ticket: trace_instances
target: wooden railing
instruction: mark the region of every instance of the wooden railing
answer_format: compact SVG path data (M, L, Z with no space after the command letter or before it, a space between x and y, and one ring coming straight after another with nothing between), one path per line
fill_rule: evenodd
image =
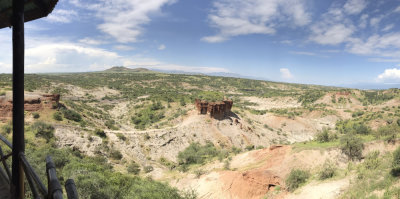
M63 199L63 194L62 187L57 177L56 172L55 165L50 155L46 157L46 171L48 184L47 188L40 179L38 175L34 170L27 160L24 153L21 152L19 155L19 159L25 175L27 181L31 191L34 199ZM9 167L6 161L8 158L12 156L12 153L4 155L2 147L0 145L0 156L3 167L0 167L0 174L9 184L12 180L12 175ZM67 199L78 199L78 195L76 187L73 179L68 179L65 183L65 189L67 193ZM12 150L12 146L8 140L4 136L0 135L0 140L4 142ZM19 194L24 196L24 193Z

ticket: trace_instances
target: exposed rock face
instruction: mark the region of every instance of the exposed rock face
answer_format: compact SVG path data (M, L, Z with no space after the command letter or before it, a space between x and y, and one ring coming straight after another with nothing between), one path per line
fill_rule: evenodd
M215 102L208 102L203 100L197 99L195 101L195 105L200 115L201 114L205 114L209 113L211 118L219 118L224 117L227 113L231 112L232 104L233 106L233 101L231 100L226 100Z
M27 94L25 95L24 106L24 110L29 112L38 111L44 109L49 109L53 108L53 104L57 106L59 102L60 98L60 94ZM6 96L2 96L1 98L0 96L0 120L7 120L11 118L12 116L12 100L11 98Z

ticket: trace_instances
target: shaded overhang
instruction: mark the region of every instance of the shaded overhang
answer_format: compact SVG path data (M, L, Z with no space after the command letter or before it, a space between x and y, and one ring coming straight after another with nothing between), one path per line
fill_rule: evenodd
M50 13L51 13L58 1L59 0L24 0L25 4L24 5L24 22L26 22L45 17ZM13 0L0 0L0 28L11 27L12 25L12 19L13 13L12 4Z

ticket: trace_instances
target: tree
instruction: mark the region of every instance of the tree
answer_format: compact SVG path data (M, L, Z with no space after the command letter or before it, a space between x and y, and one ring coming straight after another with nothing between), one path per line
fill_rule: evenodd
M362 156L362 152L364 148L364 146L361 138L354 136L356 135L351 134L347 134L342 137L340 141L340 147L342 151L345 155L347 155L350 160L360 160Z
M286 180L286 186L287 186L289 191L292 191L296 189L306 182L310 175L309 172L299 169L292 169L289 175Z

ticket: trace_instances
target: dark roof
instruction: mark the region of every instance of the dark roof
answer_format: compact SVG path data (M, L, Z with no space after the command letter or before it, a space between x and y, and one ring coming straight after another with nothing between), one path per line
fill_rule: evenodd
M25 0L24 17L24 21L26 22L34 20L40 18L45 17L50 13L51 13L58 1L59 0ZM12 1L14 0L0 0L0 28L11 27L12 25Z

